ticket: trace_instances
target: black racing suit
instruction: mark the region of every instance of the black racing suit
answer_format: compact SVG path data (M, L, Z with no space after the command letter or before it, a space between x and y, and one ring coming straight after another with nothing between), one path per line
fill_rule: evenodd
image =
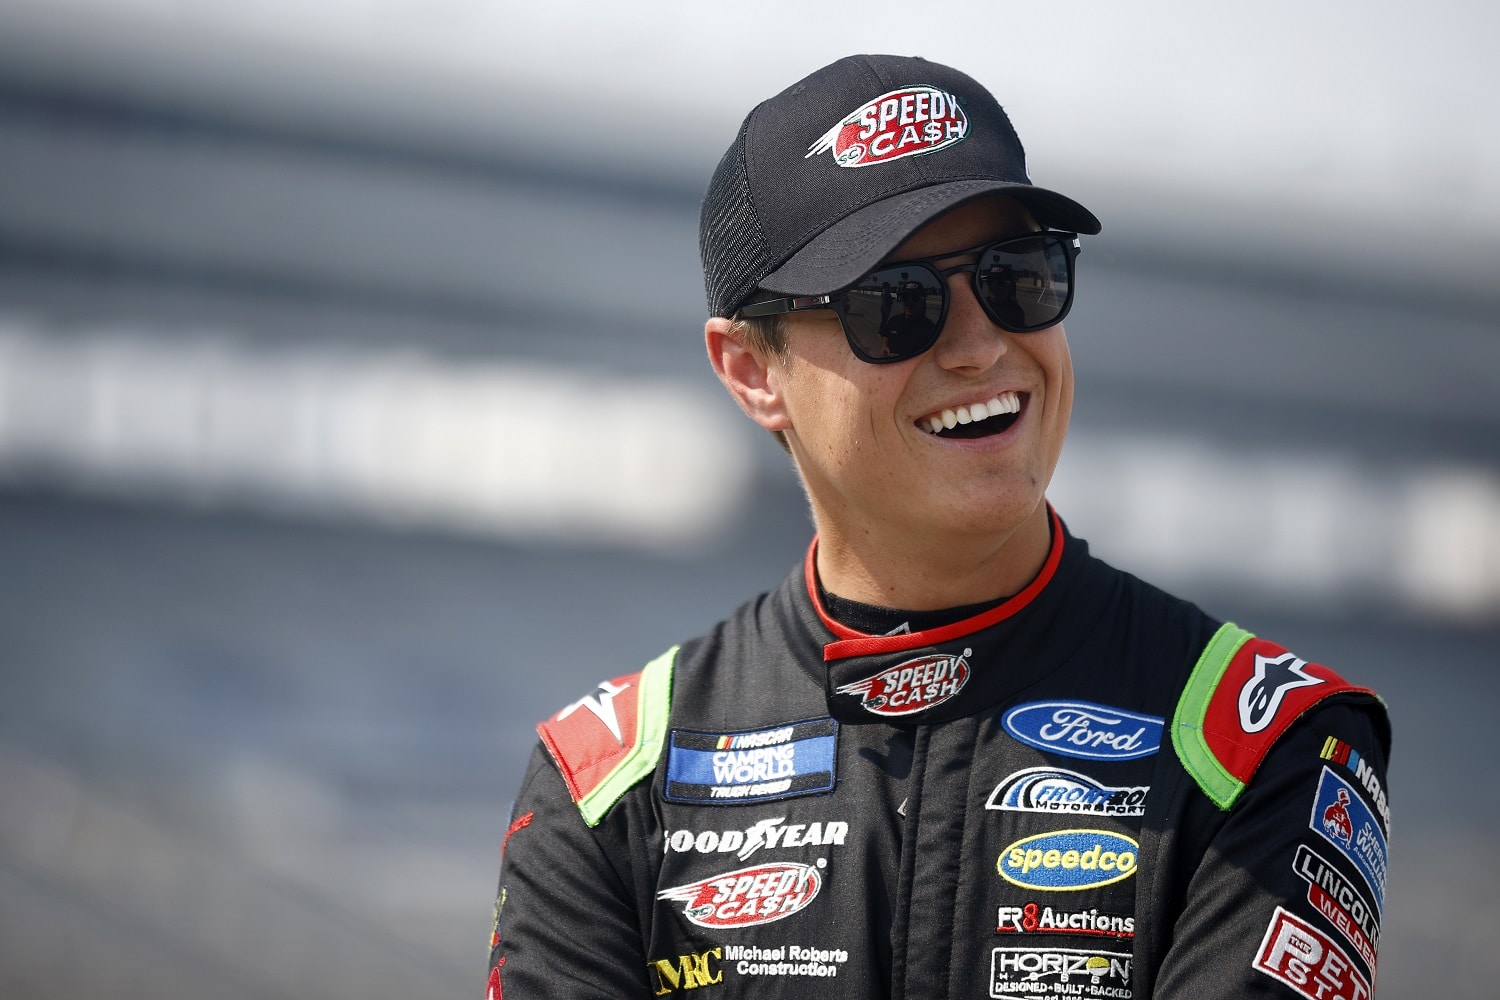
M545 722L505 837L491 956L490 997L813 997L855 998L1304 996L1364 1000L1372 986L1386 876L1388 719L1375 695L1095 559L1053 516L1053 549L1039 578L1012 600L954 624L909 634L864 636L830 618L816 589L812 557L776 591L750 601L710 632L664 654L639 673L615 678Z

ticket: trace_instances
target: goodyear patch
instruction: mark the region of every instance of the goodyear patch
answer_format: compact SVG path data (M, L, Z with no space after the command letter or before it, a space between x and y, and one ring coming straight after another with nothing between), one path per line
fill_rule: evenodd
M757 730L718 733L677 730L671 731L664 794L668 801L720 805L744 804L826 792L834 788L837 722L828 717Z
M1324 765L1321 775L1309 823L1312 830L1331 844L1352 863L1373 893L1377 909L1382 912L1387 878L1387 845L1374 814L1351 785Z
M1055 891L1078 891L1110 884L1135 875L1138 856L1138 843L1131 838L1107 831L1088 829L1070 829L1034 835L1017 841L1002 851L997 860L997 873L1011 883L1024 888Z

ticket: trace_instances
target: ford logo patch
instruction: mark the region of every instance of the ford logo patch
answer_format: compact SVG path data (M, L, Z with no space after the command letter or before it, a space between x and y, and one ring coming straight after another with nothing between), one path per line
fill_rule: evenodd
M1082 701L1043 701L1023 704L1007 711L1001 720L1005 730L1018 741L1046 751L1072 757L1096 760L1127 760L1148 756L1158 751L1165 723L1161 718Z

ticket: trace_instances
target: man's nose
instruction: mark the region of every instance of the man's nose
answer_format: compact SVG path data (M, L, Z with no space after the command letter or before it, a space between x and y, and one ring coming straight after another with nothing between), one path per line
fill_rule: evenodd
M986 370L997 362L1009 349L1007 334L993 323L976 297L972 272L962 272L948 276L949 303L947 315L938 341L933 349L937 362L945 368L955 369Z

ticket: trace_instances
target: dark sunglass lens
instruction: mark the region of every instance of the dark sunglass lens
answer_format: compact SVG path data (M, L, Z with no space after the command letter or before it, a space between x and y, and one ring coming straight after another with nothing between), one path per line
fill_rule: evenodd
M845 292L845 316L851 344L869 360L897 360L920 354L936 341L943 313L945 286L934 272L922 265L899 266L873 271Z
M977 286L991 313L1004 328L1019 332L1040 329L1056 323L1069 299L1070 287L1069 257L1062 237L1041 234L1009 241L985 251L978 265Z

